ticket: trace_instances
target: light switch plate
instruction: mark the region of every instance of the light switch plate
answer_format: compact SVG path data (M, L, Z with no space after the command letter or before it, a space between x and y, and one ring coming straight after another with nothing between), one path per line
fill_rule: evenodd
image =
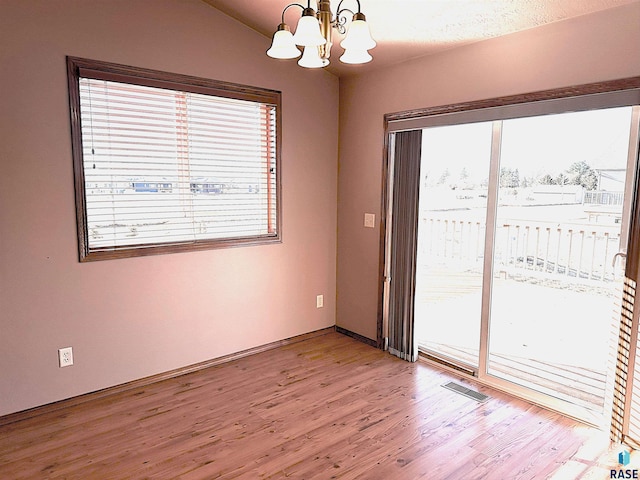
M375 214L371 213L365 213L364 216L364 226L368 228L374 228L375 226Z

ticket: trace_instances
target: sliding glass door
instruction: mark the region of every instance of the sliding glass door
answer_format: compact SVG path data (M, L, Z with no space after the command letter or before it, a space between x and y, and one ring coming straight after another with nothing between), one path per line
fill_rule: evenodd
M623 275L621 258L626 251L631 194L637 158L631 155L630 142L638 141L631 128L632 107L618 107L423 128L415 299L415 330L419 347L427 356L470 371L489 383L597 424L607 417L611 405Z
M443 359L450 359L472 370L478 368L483 275L483 255L485 244L487 204L492 122L428 128L423 130L419 215L415 313L418 344L423 351Z
M631 107L506 120L502 122L499 176L496 181L497 200L492 267L487 369L489 375L585 409L596 423L610 405L614 371L623 276L618 254L626 252L630 200L626 186L635 169L635 159L628 159Z

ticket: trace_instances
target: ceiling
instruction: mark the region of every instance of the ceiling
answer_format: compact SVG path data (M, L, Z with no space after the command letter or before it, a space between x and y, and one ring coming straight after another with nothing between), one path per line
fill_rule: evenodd
M637 2L639 0L360 0L361 10L366 16L373 36L378 45L370 52L375 59L366 65L344 65L338 59L342 51L339 45L341 36L334 30L331 64L326 69L339 76L357 74L417 57L431 54L463 45L626 4ZM266 36L265 51L269 48L271 38L281 20L282 11L292 0L202 0ZM287 10L285 20L294 32L301 9L294 7ZM343 7L356 10L357 6L356 0L343 0ZM332 0L332 9L337 5L338 0ZM306 4L304 0L295 2Z

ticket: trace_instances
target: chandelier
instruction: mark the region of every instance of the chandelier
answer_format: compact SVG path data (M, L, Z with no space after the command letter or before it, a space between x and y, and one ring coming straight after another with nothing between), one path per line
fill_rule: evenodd
M332 43L332 32L334 28L341 34L346 34L340 45L345 50L340 59L343 63L352 64L360 64L370 62L372 58L368 51L377 45L371 36L365 15L360 11L360 0L354 0L357 4L357 12L342 7L344 0L339 1L334 18L331 9L330 0L317 0L317 13L311 6L311 0L308 0L306 9L302 4L293 3L286 6L282 13L282 21L274 34L271 46L266 53L270 57L280 59L291 59L300 57L301 53L297 46L303 47L302 57L297 61L300 66L308 68L320 68L328 65ZM301 7L302 15L297 24L295 34L292 34L289 27L284 20L285 12L291 7ZM344 12L352 14L351 24L347 26L348 18Z

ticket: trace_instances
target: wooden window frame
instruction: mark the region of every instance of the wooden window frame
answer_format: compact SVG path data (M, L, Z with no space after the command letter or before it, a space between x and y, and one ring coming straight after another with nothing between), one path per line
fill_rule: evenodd
M281 92L262 88L191 76L74 57L67 57L67 69L71 124L71 132L79 258L80 262L133 257L232 247L281 243L281 151L282 110ZM80 78L87 78L125 83L143 86L169 89L179 91L254 102L275 107L275 206L271 205L265 208L275 208L275 224L269 234L158 243L150 243L102 248L90 248L88 235L87 202L86 195L80 107Z

